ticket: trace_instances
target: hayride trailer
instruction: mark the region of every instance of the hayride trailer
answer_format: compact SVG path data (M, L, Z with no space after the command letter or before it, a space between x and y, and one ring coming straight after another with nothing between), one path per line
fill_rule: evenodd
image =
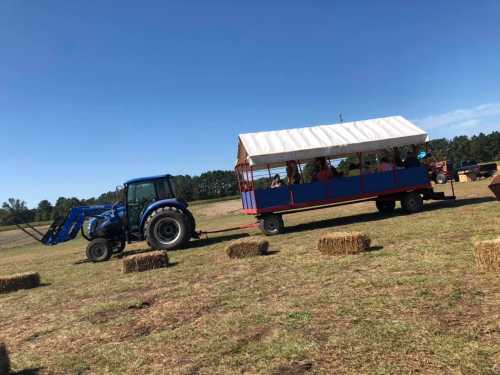
M259 228L267 235L283 233L284 225L282 216L289 213L367 200L375 201L377 209L384 214L393 213L397 201L401 202L402 209L409 214L423 210L423 200L434 200L455 199L455 195L447 196L441 192L434 192L427 167L422 165L404 165L399 156L399 147L414 149L414 155L418 154L419 145L425 146L429 140L426 132L401 116L394 116L369 120L275 131L241 134L239 138L237 161L235 169L239 184L243 209L243 213L256 216L259 221ZM359 161L358 175L335 175L327 181L305 182L303 171L306 164L317 158L325 158L333 168L332 160L338 160L349 156L356 156ZM282 169L291 161L295 162L301 174L300 183L293 183L271 188L270 181L276 170ZM363 158L375 154L388 155L393 152L390 169L383 171L368 170ZM267 173L267 177L255 177L261 173ZM262 186L262 182L267 179L267 186Z

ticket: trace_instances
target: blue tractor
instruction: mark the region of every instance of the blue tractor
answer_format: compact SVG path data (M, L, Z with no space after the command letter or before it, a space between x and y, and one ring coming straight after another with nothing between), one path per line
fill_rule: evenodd
M113 253L119 253L125 248L126 244L146 240L152 249L172 250L182 248L193 238L198 238L195 219L188 209L188 205L185 201L176 198L170 174L152 177L138 178L127 181L124 185L122 197L117 203L107 205L85 206L73 208L66 217L55 220L45 234L26 223L27 228L19 226L21 230L45 245L54 245L74 239L79 232L89 241L86 251L87 258L94 263L109 260Z

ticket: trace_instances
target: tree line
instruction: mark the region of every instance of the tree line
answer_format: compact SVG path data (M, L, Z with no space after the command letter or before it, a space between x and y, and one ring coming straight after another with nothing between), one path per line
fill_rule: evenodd
M59 197L54 204L44 199L34 208L29 209L22 199L11 198L0 207L0 225L13 225L18 217L27 222L40 221L48 221L67 214L71 208L84 205L90 205L112 203L119 199L120 191L113 191L102 194L96 198L86 199ZM471 137L465 136L458 136L451 139L442 138L431 141L429 145L434 157L439 160L450 160L456 163L463 160L474 160L478 162L483 162L495 160L500 160L500 132L496 131L489 134L480 133ZM199 176L181 175L173 176L172 178L176 191L176 196L187 201L192 201L230 196L238 194L237 182L233 171L216 170L203 173Z

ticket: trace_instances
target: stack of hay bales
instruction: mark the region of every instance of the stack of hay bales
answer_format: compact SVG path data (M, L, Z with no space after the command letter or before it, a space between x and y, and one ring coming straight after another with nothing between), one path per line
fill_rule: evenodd
M493 240L477 241L474 244L474 253L476 264L478 269L484 271L500 271L500 238L498 238Z
M36 287L40 285L40 275L35 272L28 272L26 273L22 273L16 274L9 276L4 277L0 277L0 293L6 293L15 291L21 289L27 289Z
M0 343L0 375L8 375L10 371L10 362L7 349L5 344L1 342Z
M153 251L147 253L134 255L127 257L123 259L122 268L123 273L138 272L154 269L160 268L167 267L169 263L168 255L166 251Z
M267 254L268 252L269 245L268 241L261 239L247 239L235 241L228 245L226 252L229 258L242 258L258 256Z
M318 250L323 254L328 255L341 255L358 254L369 249L371 241L367 235L359 232L331 232L322 235L318 241L317 246Z

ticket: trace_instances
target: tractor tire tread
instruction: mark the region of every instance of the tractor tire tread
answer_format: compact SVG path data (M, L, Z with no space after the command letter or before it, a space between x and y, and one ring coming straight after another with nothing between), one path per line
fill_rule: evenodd
M165 206L157 209L150 213L144 225L144 236L149 246L153 249L167 250L180 248L186 245L190 238L190 233L191 233L189 220L186 214L181 210L175 207L171 206ZM157 216L168 212L172 212L177 215L181 215L184 225L184 229L186 233L183 237L179 244L169 249L164 247L159 246L154 239L150 238L151 235L150 230L150 226L153 221Z

